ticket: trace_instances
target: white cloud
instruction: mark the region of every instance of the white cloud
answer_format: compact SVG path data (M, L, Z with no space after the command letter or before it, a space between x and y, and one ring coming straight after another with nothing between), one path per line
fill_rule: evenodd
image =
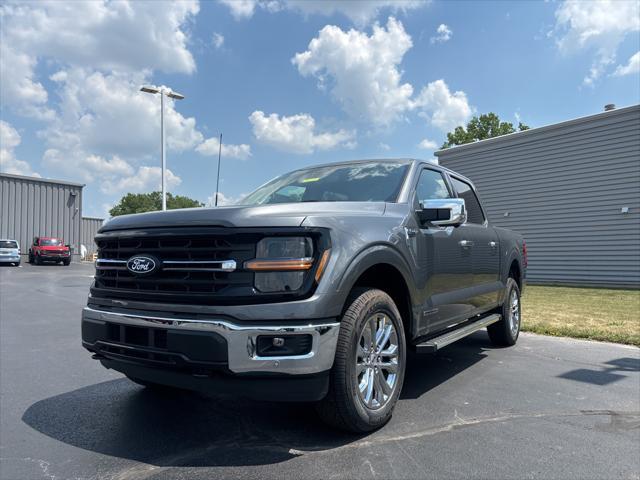
M378 146L381 150L388 151L392 148L387 144L383 142L380 142L378 145Z
M632 74L636 73L640 73L640 51L630 57L626 65L619 65L616 69L613 74L615 76L623 76Z
M106 74L75 68L58 72L51 77L58 87L60 115L44 131L42 136L50 147L62 150L76 150L102 155L118 155L126 158L141 157L156 152L159 148L160 114L160 100L158 96L140 92L140 85L149 83L145 73L116 73ZM184 151L193 148L203 140L202 134L196 129L196 120L191 117L186 118L176 111L174 99L165 98L165 121L167 148L173 151Z
M261 111L255 111L248 117L253 127L253 133L258 141L284 151L303 154L311 153L315 150L326 150L338 147L353 148L355 144L355 132L348 131L342 129L335 132L317 132L314 118L308 114L299 114L291 116L280 116L274 112L267 116Z
M221 34L217 32L214 32L212 36L212 42L213 46L217 49L220 49L224 45L225 37Z
M427 150L432 150L437 149L438 145L435 141L424 138L418 145L419 148Z
M223 4L229 8L232 15L236 20L240 20L247 19L252 17L258 4L258 0L218 0Z
M469 104L465 93L461 91L451 92L444 80L440 79L430 83L425 87L421 91L414 103L414 105L422 110L420 115L428 119L431 124L443 131L449 131L457 126L462 125L472 116L473 110Z
M128 70L151 69L180 73L192 73L196 67L193 57L187 48L188 32L185 26L199 11L198 0L163 3L159 9L154 3L95 0L81 2L43 1L32 3L4 5L2 9L4 40L10 42L13 48L35 56L53 58L58 62L104 69Z
M348 1L342 0L220 0L220 2L228 7L233 17L237 20L245 20L251 18L258 8L271 12L277 12L285 9L299 12L304 15L319 15L330 16L336 14L340 14L347 17L358 26L363 26L371 22L384 10L389 10L393 12L406 12L427 5L431 0L352 0Z
M7 122L0 120L0 171L11 174L32 176L41 177L31 167L28 162L16 158L14 150L21 142L21 137L15 128Z
M217 206L226 206L235 204L238 200L244 196L238 197L234 197L226 195L222 192L218 192L218 199ZM211 207L215 206L215 199L216 195L215 191L211 196L206 199L205 206L207 207Z
M85 181L98 183L103 192L108 193L125 188L143 188L154 183L154 175L159 178L159 168L139 165L153 157L159 149L159 97L139 92L140 85L149 81L153 71L190 74L196 70L195 60L188 49L190 22L199 11L198 0L167 3L158 8L154 3L98 0L89 2L46 1L25 3L6 3L0 6L2 25L0 48L0 81L2 85L2 103L11 107L19 114L45 120L46 124L38 134L47 146L42 163L51 169ZM173 100L167 100L166 107L167 146L170 151L190 150L203 141L202 134L197 130L195 119L184 117L175 110ZM55 111L49 95L37 73L43 63L49 68L60 68L50 79L56 92ZM176 185L181 180L171 172L168 185Z
M431 37L430 41L432 44L437 43L442 43L447 42L451 38L453 33L451 29L445 24L440 24L436 31L437 35L433 37Z
M251 155L251 147L247 144L241 144L237 145L233 144L227 144L223 141L221 153L223 158L234 158L242 160L248 159ZM220 143L218 137L213 137L206 140L196 147L196 151L203 155L210 156L217 156L219 151Z
M368 24L373 20L384 10L389 10L392 12L405 12L409 10L419 8L431 2L424 0L361 0L355 1L333 0L286 0L286 4L288 8L298 10L305 15L315 14L328 15L341 14L347 17L358 26L363 26Z
M101 187L106 192L114 191L125 192L147 192L153 190L161 190L161 167L140 166L137 170L134 175L122 178L114 182L105 181ZM181 183L181 179L168 168L166 171L166 182L167 190L169 191Z
M640 5L637 1L613 0L585 1L565 0L558 8L555 13L556 21L555 31L559 36L556 43L562 53L571 53L582 50L595 51L595 57L589 70L583 81L585 85L592 86L607 70L614 63L618 47L629 33L640 31Z
M402 83L399 67L404 55L412 46L412 39L406 32L401 22L390 16L386 28L375 24L371 35L355 29L344 31L336 26L326 25L309 44L307 51L295 55L292 61L303 76L313 76L318 79L320 90L329 89L333 97L349 115L361 121L369 122L378 127L384 127L403 118L408 111L417 110L438 128L446 130L467 120L472 114L465 92L459 91L452 94L443 79L429 83L416 98L413 97L414 89L410 83Z
M329 87L333 96L346 112L357 119L369 121L378 126L385 126L400 118L409 107L414 88L408 83L401 83L401 74L398 67L404 55L412 46L411 38L406 32L400 22L390 16L386 28L376 24L370 37L364 32L353 29L345 32L336 26L326 25L309 44L307 51L296 54L292 61L302 76L316 76L321 88ZM328 76L332 79L332 84L328 86Z

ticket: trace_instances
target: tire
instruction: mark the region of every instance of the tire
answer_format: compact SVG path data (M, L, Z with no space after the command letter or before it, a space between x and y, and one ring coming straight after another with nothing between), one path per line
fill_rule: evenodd
M71 262L71 260L69 259L64 259L66 260L62 260L63 265L65 266L69 266Z
M32 251L29 251L28 256L28 262L29 264L33 264L34 261L33 256L31 252Z
M487 327L488 334L491 341L495 346L505 347L515 345L520 332L521 322L522 317L521 312L520 290L516 282L512 277L507 280L506 294L504 302L498 311L503 316L501 320Z
M389 421L402 389L406 365L406 343L402 320L396 305L388 294L378 289L359 289L354 291L347 302L348 307L342 317L334 364L330 374L330 384L327 396L317 404L318 413L324 422L336 428L355 433L364 433L378 429ZM370 331L378 331L388 335L381 345L375 345L373 338L367 349L368 338L373 337ZM373 354L370 347L373 343L378 355ZM368 384L375 385L370 390Z
M41 265L42 263L42 261L39 255L35 255L34 257L34 261L35 265Z
M17 267L20 267L21 263L20 261L13 264Z

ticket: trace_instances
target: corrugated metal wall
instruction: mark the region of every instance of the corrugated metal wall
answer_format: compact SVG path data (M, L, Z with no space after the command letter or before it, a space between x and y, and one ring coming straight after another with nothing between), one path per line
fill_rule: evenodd
M87 249L87 254L94 254L97 250L94 240L98 230L102 225L105 219L90 217L82 217L82 235L81 242Z
M491 222L495 225L512 229L525 235L529 253L528 279L531 283L631 287L640 288L640 105L637 105L498 138L437 152L440 164L469 177L476 185Z
M43 236L62 237L67 244L72 245L72 252L75 259L79 258L80 248L82 200L82 185L6 174L0 174L0 238L16 239L20 244L22 254L27 254L34 236Z

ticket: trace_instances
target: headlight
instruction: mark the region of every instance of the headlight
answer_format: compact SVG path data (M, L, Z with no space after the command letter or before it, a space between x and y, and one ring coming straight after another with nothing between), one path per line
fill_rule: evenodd
M256 272L254 285L258 291L268 293L294 291L302 287L305 277L306 271L312 268L314 260L313 255L313 244L310 237L268 237L259 241L256 250L256 259L245 262L245 268Z

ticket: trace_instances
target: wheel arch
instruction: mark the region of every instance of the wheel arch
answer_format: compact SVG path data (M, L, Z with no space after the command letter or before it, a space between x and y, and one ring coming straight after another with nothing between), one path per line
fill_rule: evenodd
M355 288L368 287L383 290L393 299L401 314L407 340L413 339L415 327L414 300L416 296L410 270L401 254L391 247L383 245L377 245L368 248L358 254L345 270L338 287L343 311L348 307L349 294Z

